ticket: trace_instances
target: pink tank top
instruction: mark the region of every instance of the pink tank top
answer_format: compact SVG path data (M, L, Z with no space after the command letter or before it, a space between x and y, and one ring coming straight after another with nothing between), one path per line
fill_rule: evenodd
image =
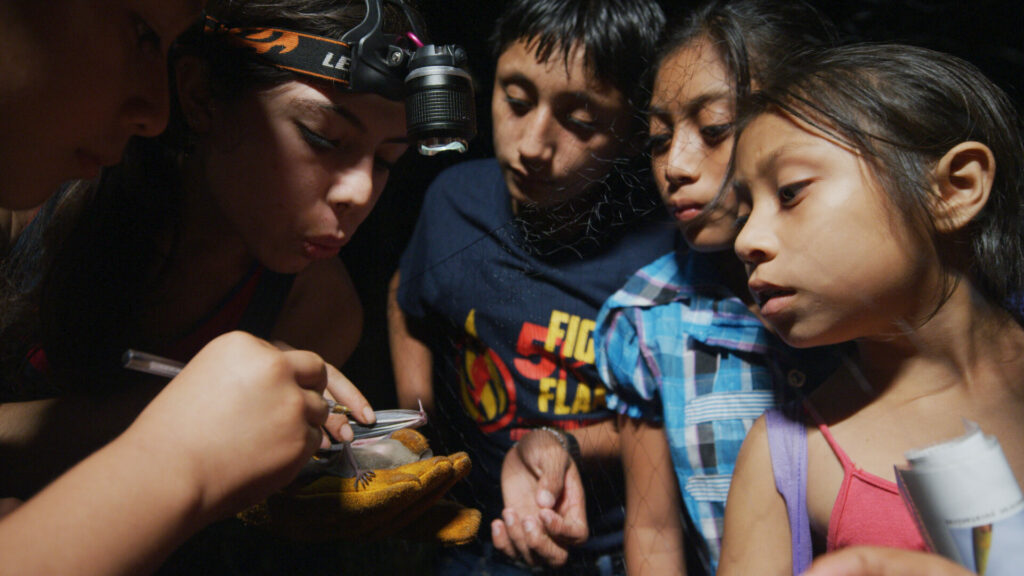
M855 545L868 545L927 551L926 545L911 514L900 495L896 484L859 469L840 447L831 434L829 429L812 410L812 415L818 422L818 428L841 463L844 471L844 478L831 513L827 536L827 551L832 551Z

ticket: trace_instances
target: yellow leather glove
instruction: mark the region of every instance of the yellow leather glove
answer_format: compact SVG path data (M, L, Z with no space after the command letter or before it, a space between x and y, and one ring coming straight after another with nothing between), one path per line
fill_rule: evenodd
M429 446L422 434L411 429L401 429L377 443L355 448L354 453L362 468L370 462L374 477L357 488L355 478L328 474L302 479L258 505L240 514L242 521L264 527L281 536L301 541L322 541L334 539L374 539L390 536L454 545L468 542L474 538L480 526L480 512L440 498L470 471L471 461L463 451L447 456L429 456ZM394 467L383 467L392 463L400 463Z

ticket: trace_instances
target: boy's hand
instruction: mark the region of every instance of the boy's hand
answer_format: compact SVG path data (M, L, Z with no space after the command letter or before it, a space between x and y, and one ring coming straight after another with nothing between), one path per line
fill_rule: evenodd
M567 560L569 547L583 543L587 539L589 531L586 518L585 495L580 475L572 459L552 432L545 430L536 430L528 433L506 454L502 470L502 492L506 506L502 518L492 521L492 541L497 548L510 557L519 559L530 565L562 566Z

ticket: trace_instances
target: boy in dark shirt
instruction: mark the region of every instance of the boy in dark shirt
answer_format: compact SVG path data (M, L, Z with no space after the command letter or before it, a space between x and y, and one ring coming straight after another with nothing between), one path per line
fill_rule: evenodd
M567 565L567 571L612 566L621 558L623 508L617 437L594 364L593 327L599 306L642 264L672 249L673 231L643 175L644 159L637 157L645 130L642 118L643 101L633 93L653 55L664 17L655 0L513 0L500 17L494 39L498 56L492 104L495 158L459 164L440 175L429 188L420 217L393 283L390 330L400 405L413 408L419 400L449 421L445 427L474 460L465 503L481 508L492 529L494 546L530 565ZM478 546L445 552L440 574L478 573L483 568L519 573L488 541Z

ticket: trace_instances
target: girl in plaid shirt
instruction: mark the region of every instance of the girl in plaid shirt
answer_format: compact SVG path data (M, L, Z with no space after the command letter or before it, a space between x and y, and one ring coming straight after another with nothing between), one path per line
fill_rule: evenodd
M786 345L766 330L753 311L743 268L732 249L735 235L736 204L729 194L715 206L733 148L733 127L736 97L747 93L771 63L805 46L827 43L829 27L815 11L802 3L743 0L709 3L694 13L668 40L657 63L652 92L649 144L654 175L663 200L678 224L687 244L638 271L604 306L597 320L598 369L611 390L608 403L619 412L623 462L627 484L626 558L630 574L685 573L686 544L698 559L690 568L713 574L716 568L727 492L735 460L748 429L763 411L783 401L789 394L788 377L798 384L817 381L815 374L796 370L796 365L815 366L816 362L796 362ZM693 524L685 539L683 524Z

